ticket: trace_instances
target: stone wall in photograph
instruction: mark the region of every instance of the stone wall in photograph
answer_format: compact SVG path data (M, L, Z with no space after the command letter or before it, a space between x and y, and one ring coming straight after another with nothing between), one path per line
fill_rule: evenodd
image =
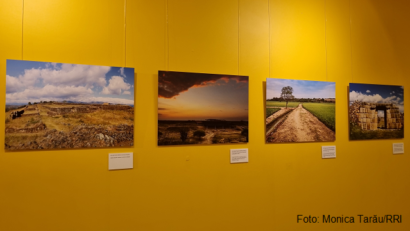
M351 122L355 123L364 130L377 130L378 128L391 129L402 129L404 124L403 117L404 117L402 113L400 113L398 106L394 104L370 103L356 101L350 106L349 110L350 118ZM384 117L378 117L378 111L384 111Z

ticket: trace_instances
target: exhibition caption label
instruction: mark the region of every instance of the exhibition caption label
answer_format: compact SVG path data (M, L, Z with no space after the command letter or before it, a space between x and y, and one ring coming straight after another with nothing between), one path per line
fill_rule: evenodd
M336 158L336 146L322 146L322 159L335 158Z
M393 154L404 154L404 143L393 143Z
M133 153L131 152L129 153L115 153L109 154L109 170L115 170L128 169L132 169L133 167Z
M230 163L248 163L248 149L246 148L244 149L230 149Z

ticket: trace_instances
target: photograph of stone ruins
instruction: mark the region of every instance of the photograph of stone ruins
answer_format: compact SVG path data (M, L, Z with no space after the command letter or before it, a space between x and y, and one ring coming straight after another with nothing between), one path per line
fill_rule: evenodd
M404 138L404 104L403 87L401 86L380 85L364 84L352 84L351 82L349 89L349 134L350 140L379 139L391 139Z
M53 149L124 147L133 146L134 122L134 68L129 68L38 62L14 60L7 60L6 87L5 150L28 150Z

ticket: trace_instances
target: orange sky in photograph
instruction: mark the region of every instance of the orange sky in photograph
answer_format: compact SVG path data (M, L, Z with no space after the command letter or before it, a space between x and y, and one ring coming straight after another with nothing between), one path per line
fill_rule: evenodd
M192 73L174 72L167 72L159 71L158 98L158 120L198 120L215 119L237 121L241 120L248 121L248 76L236 76Z

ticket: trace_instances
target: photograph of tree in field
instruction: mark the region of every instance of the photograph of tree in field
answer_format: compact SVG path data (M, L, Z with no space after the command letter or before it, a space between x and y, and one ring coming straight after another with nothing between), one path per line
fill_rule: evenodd
M335 82L310 81L281 79L267 78L266 85L266 132L266 143L306 142L331 141L335 140Z
M191 73L181 72L159 71L158 76L158 145L178 145L201 144L245 143L248 142L248 76Z
M349 136L350 140L383 139L391 139L404 138L404 91L403 86L384 85L362 84L351 83L349 86Z
M117 67L84 65L14 60L7 60L6 83L5 150L28 150L86 148L116 147L133 146L134 114L134 69Z

